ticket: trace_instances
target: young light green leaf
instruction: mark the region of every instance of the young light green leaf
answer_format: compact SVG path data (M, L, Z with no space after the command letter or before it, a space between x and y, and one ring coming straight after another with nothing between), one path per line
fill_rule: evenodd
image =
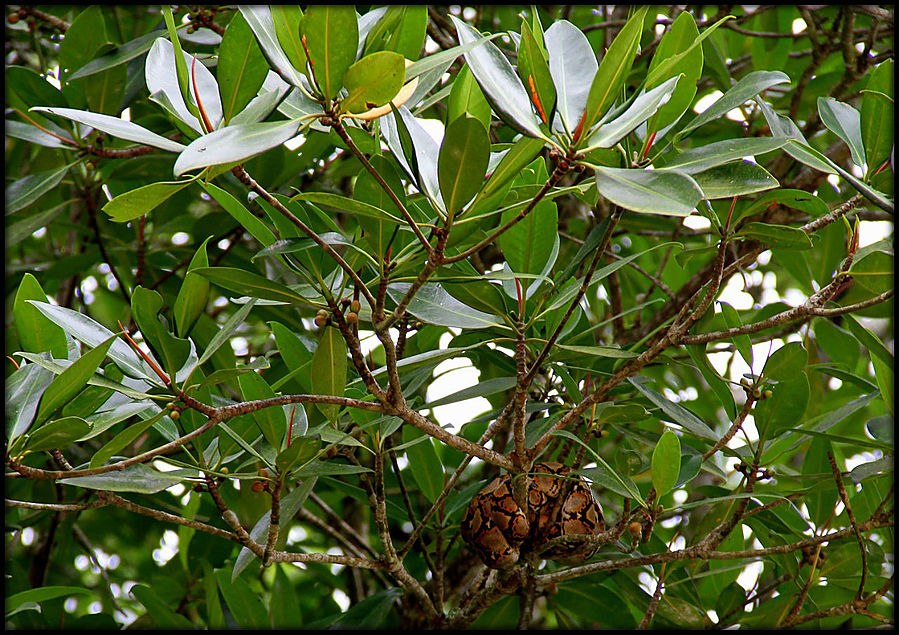
M808 359L808 353L800 342L789 342L771 355L766 361L763 371L763 377L781 382L785 382L794 378L805 369Z
M378 51L367 56L354 63L346 70L342 82L347 91L347 96L341 101L340 112L360 113L385 104L395 97L403 86L405 70L404 59L400 54L389 51Z
M103 206L103 211L110 215L110 219L115 222L128 222L147 214L172 196L192 183L192 179L181 181L151 183L118 195Z
M63 330L52 322L31 304L25 301L30 300L46 302L48 298L37 279L30 273L25 273L17 290L13 306L13 319L21 347L25 350L35 352L50 352L53 357L61 359L66 357L67 349L65 334Z

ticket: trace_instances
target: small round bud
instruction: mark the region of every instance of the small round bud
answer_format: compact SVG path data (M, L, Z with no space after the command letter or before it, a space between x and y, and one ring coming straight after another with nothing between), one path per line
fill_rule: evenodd
M269 475L268 469L264 468L260 468L257 473L259 477L267 478Z
M361 303L357 300L353 300L350 304L350 310L355 313L359 312L361 308Z
M11 14L8 17L8 21L10 24L14 24L18 22L20 18L19 14L20 13L16 12Z
M226 475L230 473L230 471L228 467L227 466L223 466L220 470L221 473Z
M347 323L350 324L356 324L358 321L358 314L354 312L350 311L352 312L347 313L346 318Z
M763 393L764 398L769 398L773 396L773 391L769 389L766 389Z
M264 483L261 481L254 481L251 486L251 490L255 493L258 493L264 490Z
M326 324L327 319L328 318L319 314L314 318L314 322L317 326L322 327Z
M178 420L180 417L180 411L176 409L174 409L169 413L169 417L173 420Z
M628 529L631 533L636 534L640 534L642 530L642 526L638 521L634 521L629 524Z

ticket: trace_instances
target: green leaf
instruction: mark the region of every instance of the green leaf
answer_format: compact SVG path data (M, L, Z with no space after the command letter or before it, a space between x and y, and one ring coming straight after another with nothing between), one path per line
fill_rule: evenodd
M597 73L598 65L595 54L587 38L579 28L566 20L557 20L547 29L544 36L548 59L549 69L556 92L556 109L565 128L573 133L584 116L592 81Z
M395 97L403 86L405 73L404 59L400 54L389 51L378 51L367 56L354 63L346 70L342 82L347 91L347 96L341 101L340 112L360 113L385 104Z
M309 61L316 81L325 99L330 100L335 98L342 85L342 80L346 71L355 61L358 42L358 25L355 10L351 5L309 5L302 20L300 29L305 41L309 56Z
M798 228L780 225L774 225L766 223L755 222L747 224L734 234L735 237L744 237L748 239L760 241L773 248L811 249L813 245L810 236Z
M17 290L13 307L13 318L17 335L22 349L34 352L49 352L54 358L65 359L67 352L67 345L64 331L48 319L36 308L25 300L31 300L46 302L48 298L37 279L30 273L25 273Z
M662 496L672 490L677 482L681 464L681 450L679 438L675 433L666 429L662 434L653 451L651 468L652 480L658 496Z
M215 353L236 331L245 321L250 311L258 301L254 298L244 304L230 316L212 338L198 361L198 365L201 365L210 359Z
M124 449L158 421L168 413L161 411L153 416L133 424L124 429L94 453L93 457L91 458L89 467L94 468L102 466L110 459Z
M89 489L119 492L129 492L145 494L153 494L184 481L186 477L198 475L196 470L181 469L165 472L158 471L145 464L139 463L130 466L120 471L112 471L94 475L64 478L58 481L65 484Z
M482 397L506 391L514 387L517 380L513 377L496 377L489 379L480 381L475 385L455 392L451 394L433 401L427 402L427 407L431 409L444 405L478 397Z
M447 215L451 220L474 197L484 184L484 176L487 170L490 152L490 141L486 130L479 120L466 116L462 116L455 119L448 125L439 152L437 166L439 187L446 209Z
M313 477L302 480L301 484L293 489L281 499L280 522L281 526L287 526L302 506L315 485L317 478ZM254 525L250 532L251 538L258 543L264 543L270 527L271 519L271 510L264 513ZM240 574L256 556L249 548L243 547L237 557L232 571L230 581L234 582Z
M496 208L490 203L500 203L499 199L504 198L507 188L526 166L530 164L543 147L544 143L541 139L536 139L522 135L506 152L470 206L467 213L473 216Z
M271 19L273 23L277 42L292 67L305 73L308 60L301 39L300 27L303 16L303 12L299 5L270 5Z
M187 362L192 346L188 340L176 338L169 330L168 326L158 314L163 307L164 301L162 297L158 292L138 286L132 291L131 302L132 315L144 338L169 378L175 383L177 371Z
M694 19L690 12L682 11L667 30L655 52L648 71L650 77L663 62L676 57L678 61L665 74L647 82L646 87L651 89L669 77L683 75L667 103L659 109L647 126L647 137L657 130L662 130L679 119L691 104L696 92L696 84L702 74L703 64L703 48L695 44L700 41L699 32Z
M131 592L136 599L147 609L147 613L157 627L164 629L172 629L189 630L195 628L189 619L170 608L154 589L144 584L137 584L132 587Z
M228 192L211 183L200 181L201 185L205 190L211 196L256 239L265 246L275 243L276 237L270 228L247 209L241 202Z
M48 422L29 433L25 446L26 450L32 452L44 451L56 448L64 448L71 443L80 439L89 433L92 426L80 417L70 416Z
M631 478L610 466L606 461L574 434L566 430L559 430L551 433L552 436L562 436L576 442L586 448L597 463L597 467L578 470L578 474L582 474L604 489L608 489L626 498L632 498L645 507L645 503L638 488Z
M780 189L761 196L732 218L732 225L741 218L751 216L766 211L773 206L778 205L804 212L813 218L817 218L826 214L829 210L825 202L813 194L801 190L787 189Z
M238 8L255 36L259 45L269 64L285 81L295 87L303 85L308 86L308 82L304 81L305 63L295 67L292 63L290 58L291 54L286 54L279 33L290 29L290 39L293 40L294 25L283 23L284 12L279 15L277 8L264 5L240 5ZM291 20L297 16L288 16Z
M861 104L861 134L868 164L866 178L870 178L891 156L891 152L894 145L894 125L895 107L892 101L894 78L894 59L887 59L872 70L868 71Z
M6 429L8 440L14 441L27 431L32 424L43 392L54 379L54 374L39 364L35 363L22 366L7 377L6 386L6 416L7 420Z
M744 103L766 89L781 83L789 83L790 79L785 73L778 71L754 71L744 76L707 109L698 115L676 135L676 139L682 139L697 128L723 115Z
M219 49L217 76L223 112L223 121L226 126L237 113L241 112L256 95L266 78L269 68L249 26L240 12L235 12L223 36Z
M319 205L331 207L355 215L384 221L389 220L397 224L404 223L403 219L388 213L385 210L361 201L336 194L324 192L311 192L297 194L292 200L307 201Z
M850 268L850 272L856 284L874 294L880 294L894 288L894 279L893 275L894 263L894 257L892 251L874 251L861 258L854 260Z
M102 209L109 215L111 220L115 222L128 222L147 214L175 194L191 184L193 180L162 182L153 183L122 193L106 203Z
M808 361L808 353L799 342L789 342L771 355L766 361L763 371L764 377L782 382L790 381L803 371Z
M778 182L767 170L753 162L741 161L718 166L691 175L703 191L705 199L717 199L741 196L775 188L779 186Z
M679 154L664 166L688 174L694 174L722 164L738 161L746 157L764 154L780 148L787 142L782 138L766 138L744 138L728 139L685 151ZM813 195L803 192L808 198ZM780 189L781 193L788 191Z
M93 595L97 593L95 590L79 587L53 585L55 586L43 586L12 594L6 598L5 613L8 616L22 605L28 602L40 603L62 597L77 595Z
M403 435L404 444L423 437L423 441L409 445L404 449L409 462L408 467L415 481L426 498L433 503L442 492L445 482L445 476L443 467L429 436L409 426L404 426Z
M492 116L490 106L467 65L464 65L457 74L452 84L450 94L446 101L447 109L447 122L451 123L457 118L463 115L467 115L476 119L482 123L485 129L489 127Z
M313 394L324 395L343 396L346 385L347 353L346 343L338 330L333 327L325 327L318 345L311 360L310 379L310 387ZM316 404L321 412L326 416L333 426L337 427L337 417L340 407L333 404Z
M860 167L866 163L865 152L861 131L861 115L856 109L849 105L828 97L818 97L818 114L825 126L847 144L850 150L853 162Z
M625 111L615 119L609 122L601 124L593 134L587 139L585 152L598 148L611 148L627 135L652 116L669 100L682 76L679 75L671 78L655 88L641 93Z
M177 177L191 170L216 165L238 163L278 146L294 137L304 123L298 120L289 120L258 123L237 124L216 130L193 141L179 156L175 163L174 173Z
M660 408L664 414L670 417L671 421L681 426L698 438L716 442L718 438L714 431L702 420L686 408L670 401L662 395L645 386L647 378L639 376L628 380L634 387L654 404Z
M893 356L876 335L862 325L851 315L845 315L846 325L859 341L867 349L874 368L876 381L885 402L890 412L893 413L894 393L894 360Z
M632 15L613 41L599 64L598 69L592 81L588 95L582 129L586 132L609 111L617 98L627 76L631 70L638 49L648 6L638 10Z
M544 123L549 124L556 105L556 91L550 71L547 53L543 44L539 41L526 20L522 20L521 37L518 49L518 63L517 70L526 90L534 101L534 92L546 119Z
M164 30L156 30L136 38L109 51L87 63L69 76L70 81L76 80L96 74L125 63L140 56L149 51L156 39L165 34Z
M797 425L802 420L810 398L810 389L807 375L802 371L787 380L772 386L772 396L764 399L756 405L753 413L760 438L771 440Z
M624 169L595 166L597 188L602 195L613 203L630 210L643 213L679 216L688 216L703 197L702 189L690 176L671 170L656 170Z
M230 291L255 298L295 304L309 304L309 301L288 287L252 272L243 269L228 267L198 267L193 272Z
M747 333L742 335L737 335L732 338L736 348L747 365L752 369L753 359L751 339ZM718 302L719 306L726 325L730 329L742 327L742 321L736 309L726 302Z
M179 49L177 57L172 42L164 38L157 38L147 56L145 67L146 84L152 100L158 103L167 103L177 118L198 133L203 134L204 130L199 120L190 110L196 109L192 95L192 81L185 76L185 91L191 84L187 98L190 106L186 105L179 79L179 67L186 75L192 73L195 77L199 95L211 124L214 129L218 127L222 119L222 108L218 85L212 73L201 63L193 63L194 58ZM180 59L180 63L175 62Z
M26 207L57 186L66 175L71 164L62 167L27 175L7 186L5 191L6 211L7 216Z
M712 390L725 410L727 417L732 421L736 416L736 408L733 396L730 390L730 385L716 373L709 360L706 352L705 345L687 345L686 349L692 360L700 372L706 382Z
M84 124L107 133L118 138L139 143L171 152L179 153L185 149L184 145L157 134L135 123L120 118L107 115L67 108L36 107L31 110L49 113Z
M436 325L470 329L486 328L503 324L500 318L472 308L460 302L446 292L439 283L425 283L418 291L407 307L407 311L411 314L425 322ZM411 283L391 283L387 289L387 293L394 301L399 302L411 286Z
M105 358L117 335L112 335L90 351L84 354L54 379L44 392L36 418L38 424L48 419L53 413L64 405L87 385L87 380L91 378Z
M202 267L209 267L206 245L212 237L208 237L198 248L190 262L180 288L173 307L173 314L177 332L180 337L187 337L196 321L205 309L208 297L209 287L208 280L195 274L193 270Z
M281 450L287 429L287 419L282 406L272 406L266 408L255 410L250 413L253 420L259 428L268 444L276 450ZM258 372L243 373L238 377L238 381L244 401L250 401L268 399L276 396L273 390Z
M508 124L523 134L533 137L544 138L539 126L539 122L532 109L529 96L510 63L498 48L478 33L475 29L450 14L461 45L480 43L481 45L465 51L465 59L494 111Z
M392 220L402 214L389 195L367 170L363 168L356 179L353 191L354 202L361 202L374 208L390 212L377 219L372 219L366 215L359 215L357 219L371 248L373 254L383 258L392 238L394 254L406 243L405 235L396 231L398 223ZM406 194L399 176L390 161L379 155L371 156L371 164L386 183L397 199L405 205L406 201Z

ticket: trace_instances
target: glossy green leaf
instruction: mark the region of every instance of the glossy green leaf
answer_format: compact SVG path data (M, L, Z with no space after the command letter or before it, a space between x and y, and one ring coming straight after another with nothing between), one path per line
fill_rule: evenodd
M532 162L543 146L543 140L522 136L505 154L491 174L482 190L478 193L468 211L472 216L496 208L488 204L497 198L505 196L506 189L521 172L523 168Z
M339 111L358 113L383 105L395 97L403 86L405 72L404 59L400 54L389 51L378 51L367 56L354 63L346 70L342 82L347 91L347 95L341 102Z
M114 456L121 452L160 419L166 415L165 411L161 411L153 416L137 422L127 427L96 451L91 459L89 467L94 468L99 467L103 465Z
M810 399L810 389L808 377L803 371L787 380L777 384L771 388L773 395L762 400L755 406L753 414L761 438L772 440L789 429L794 427L801 422Z
M280 450L287 430L287 420L282 406L273 406L268 408L258 409L250 413L251 417L261 431L266 442L276 450ZM244 401L251 401L267 399L275 397L275 393L263 377L257 372L243 373L238 377L238 381Z
M177 177L191 170L210 166L242 162L256 155L276 147L296 136L303 123L295 120L231 125L203 136L192 142L179 156L175 163L174 173Z
M528 215L500 236L499 244L509 266L514 273L535 274L541 273L549 260L553 249L553 241L547 238L556 234L558 230L558 213L557 204L552 201L540 201ZM516 216L516 212L509 211L502 215L501 222L504 224ZM526 289L531 282L526 279L521 279L522 288Z
M208 297L209 287L208 280L194 274L193 270L200 267L209 267L206 246L211 237L205 240L196 251L189 264L173 307L173 314L178 337L186 337L201 313L205 310Z
M362 169L356 179L353 191L353 202L360 202L371 206L373 210L383 210L389 213L373 219L366 215L359 215L357 219L374 256L384 258L388 247L392 243L395 254L406 241L405 236L396 232L398 223L394 219L400 217L401 213L390 196L366 169ZM406 194L399 176L391 163L379 154L370 159L371 164L401 203L406 204Z
M652 481L658 496L662 496L672 490L677 482L681 464L681 450L679 438L675 433L669 430L664 430L652 453Z
M269 69L252 31L241 13L235 12L222 39L219 49L217 76L223 111L223 122L226 126L237 113L241 112L256 95L263 84Z
M309 304L308 300L288 287L252 272L240 268L224 267L198 267L193 271L198 275L203 276L215 284L230 291L255 298L295 304Z
M766 211L774 206L779 205L804 212L813 218L821 217L829 211L826 203L812 193L799 190L783 188L761 196L746 207L732 219L732 225L741 218L751 216Z
M106 203L102 209L109 215L111 220L115 222L126 222L131 221L147 214L178 192L182 190L193 182L191 179L186 181L162 182L153 183L122 193Z
M818 112L824 125L846 143L850 150L853 162L858 166L862 166L866 163L865 152L861 131L861 116L858 110L847 104L828 97L818 97Z
M482 187L489 160L490 142L487 131L479 121L470 117L464 116L455 119L448 125L439 151L437 167L439 185L448 217L453 219Z
M197 365L201 365L210 359L214 354L235 332L244 322L257 300L253 298L242 306L230 316L209 342L199 360Z
M246 208L241 202L228 192L211 183L200 181L201 186L210 195L236 220L255 238L261 243L266 246L275 242L276 238L272 230Z
M327 100L334 99L341 87L344 74L355 61L358 41L358 25L354 8L349 5L310 5L307 9L300 26L301 33L305 41L313 74L319 89Z
M403 432L403 439L406 444L413 440L423 438L421 442L408 445L405 450L412 476L424 495L429 501L434 502L442 491L445 483L444 469L429 436L409 426L405 426Z
M347 353L346 343L338 330L334 327L325 327L316 349L312 357L310 371L310 388L314 394L322 395L343 396L346 385ZM337 417L340 407L332 404L316 404L333 426L337 427Z
M76 360L52 381L43 394L37 414L36 423L44 421L85 387L104 359L117 336L113 335Z
M853 261L850 271L856 284L874 294L882 294L894 288L894 256L892 252L880 251L875 251L868 254L863 258L859 258Z
M638 376L628 380L635 388L661 410L673 422L681 426L698 438L715 442L718 438L715 432L702 420L686 408L670 401L662 395L646 386L646 378Z
M554 436L562 436L573 441L586 448L597 463L596 467L582 469L577 472L585 476L600 487L614 492L624 497L633 499L642 505L645 503L636 485L630 477L613 468L599 455L574 434L566 430L560 430L550 433Z
M242 578L232 577L227 569L217 569L215 573L221 593L232 617L239 627L246 629L271 629L271 620L267 610L262 600Z
M315 204L334 208L347 213L383 221L390 221L397 224L405 222L402 218L388 213L384 210L368 203L328 192L310 192L297 194L292 200L307 201Z
M92 60L71 74L68 78L72 81L96 74L125 63L140 56L149 51L156 39L166 34L163 30L157 30L138 37Z
M32 424L44 390L54 380L54 375L51 371L36 363L22 366L6 377L6 433L9 440L14 441L27 431Z
M753 357L751 339L747 334L733 336L733 340L736 348L747 365L752 369ZM727 328L731 329L740 328L742 325L742 321L736 309L726 302L718 302Z
M846 326L867 350L874 368L876 381L885 402L890 412L893 413L894 395L894 357L875 334L862 325L852 315L846 315Z
M460 116L467 115L476 119L484 125L485 129L489 127L492 116L490 106L467 65L465 65L458 72L453 82L451 91L447 100L447 119L450 123Z
M25 446L28 452L36 452L50 450L56 448L63 448L85 436L90 432L91 426L86 421L79 417L70 416L54 420L46 423L29 433Z
M712 366L708 358L704 345L689 345L685 347L691 359L698 369L706 382L725 410L727 416L731 421L735 418L737 413L733 395L730 389L730 384L723 379L715 370Z
M681 216L688 216L702 199L703 195L701 188L690 176L671 170L648 170L611 168L596 165L596 184L600 194L612 202L626 209L642 213Z
M13 307L13 318L21 349L36 352L50 352L54 358L66 358L67 346L64 331L52 322L26 300L33 300L43 302L47 302L47 297L37 279L30 273L25 273L17 290Z
M158 292L137 285L132 292L131 301L132 316L155 357L160 362L162 369L171 380L175 381L177 372L187 360L191 350L191 346L188 340L175 337L169 330L168 324L158 314L163 308L164 300Z
M425 322L431 324L461 328L476 329L499 325L503 323L498 317L474 309L460 302L447 293L439 283L426 283L418 291L408 306L407 311L411 314ZM410 287L410 283L393 283L388 286L387 293L393 300L398 302L403 297Z
M450 17L455 27L461 45L482 43L475 48L465 51L465 59L494 111L508 124L523 134L533 137L543 138L538 119L533 112L529 96L510 63L498 48L482 36L472 27L451 15Z
M37 107L32 110L56 115L85 125L107 133L118 138L177 153L185 149L184 145L155 133L135 123L113 116L68 108Z
M5 611L5 615L8 616L18 608L28 602L40 603L62 597L78 595L95 595L97 591L81 587L52 585L54 586L42 586L15 593L6 598Z
M608 112L616 100L627 76L630 71L638 49L644 21L648 8L641 8L632 15L610 45L608 50L602 58L589 90L582 129L585 133Z

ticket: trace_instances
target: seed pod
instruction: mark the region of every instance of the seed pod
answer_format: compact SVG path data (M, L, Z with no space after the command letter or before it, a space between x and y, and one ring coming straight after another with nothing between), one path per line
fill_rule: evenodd
M358 314L354 312L350 311L352 312L348 312L346 316L346 320L348 324L356 324L358 321Z

